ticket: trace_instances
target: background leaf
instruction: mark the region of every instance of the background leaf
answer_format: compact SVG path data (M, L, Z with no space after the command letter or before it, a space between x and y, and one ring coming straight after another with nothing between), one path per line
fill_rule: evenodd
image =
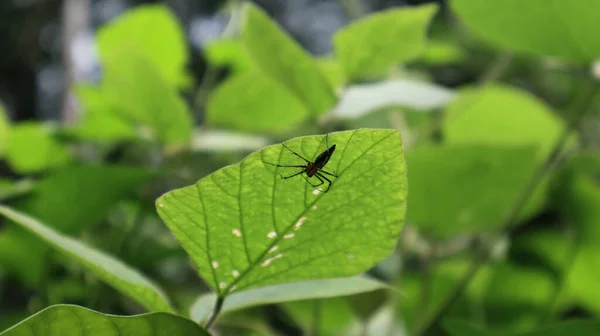
M144 5L128 11L99 30L97 38L100 57L103 64L111 63L115 54L122 54L123 51L134 50L144 58L150 60L152 66L156 68L161 77L165 79L170 85L181 86L189 82L184 71L188 60L186 46L185 34L177 19L165 5Z
M336 55L343 65L347 77L354 79L367 76L380 76L386 73L394 65L414 59L423 52L425 45L425 36L428 25L437 9L436 5L432 4L409 8L391 9L373 14L354 22L335 33L333 42Z
M444 323L445 329L451 336L560 336L567 335L590 336L596 335L600 327L600 323L595 321L574 320L551 324L540 328L534 331L524 332L510 332L502 331L484 330L483 328L474 326L467 322L453 319L447 321Z
M326 78L320 71L316 63L305 50L282 30L258 7L250 3L245 3L243 7L243 16L241 28L242 42L248 54L262 72L280 85L284 86L301 101L307 108L311 115L320 115L324 113L335 104L336 98L332 88Z
M204 178L194 185L169 192L156 201L158 213L178 239L196 264L200 273L209 286L223 296L231 290L252 288L266 285L313 279L354 275L371 267L392 252L403 223L406 197L406 175L400 136L396 131L363 129L329 134L329 144L336 144L338 148L325 168L338 173L329 193L318 193L301 178L282 180L275 169L262 161L285 164L299 164L301 160L279 145L271 146L252 154L239 163L222 169ZM324 150L325 136L310 136L287 141L288 147L311 159Z
M352 295L358 293L371 292L380 289L386 289L387 285L379 281L366 277L358 276L356 277L308 281L276 285L245 291L236 292L226 298L222 309L222 313L230 312L254 306L293 301ZM203 295L198 298L190 309L190 315L193 320L199 322L206 321L213 308L217 296L213 293Z
M65 165L70 161L71 155L66 146L54 138L52 134L52 127L41 123L25 122L12 126L11 129L6 156L7 160L12 168L17 172L25 174L28 173L35 173Z
M66 255L70 259L75 260L87 270L118 290L135 300L150 311L172 311L164 293L155 285L139 273L112 256L107 255L67 236L62 235L35 219L4 206L0 206L0 214L10 219L38 237L54 248Z
M58 171L37 183L30 195L13 203L12 207L38 219L60 232L67 233L74 233L97 223L105 217L108 211L117 201L130 194L143 183L154 177L154 173L139 168L118 166L83 166L63 169ZM4 228L0 235L0 264L9 271L18 274L26 284L32 284L38 281L42 270L43 257L48 248L44 245L40 245L38 239L19 228L11 225ZM56 196L57 189L61 191L60 198Z
M83 335L91 336L120 335L126 336L131 335L180 336L208 336L209 334L199 326L191 321L179 316L167 313L152 313L133 316L124 316L106 315L81 307L73 305L56 305L45 309L0 334L4 336L16 336L36 334L47 336L60 336Z
M2 158L3 157L8 145L9 133L10 129L10 125L8 117L1 102L0 103L0 158Z
M439 237L447 237L463 233L476 232L498 228L506 218L507 211L511 208L523 186L531 177L538 162L535 157L535 148L530 146L510 148L482 146L444 146L415 148L407 153L407 164L410 168L409 181L411 192L408 209L408 217L415 226L431 235ZM543 200L539 194L532 206L539 207ZM530 208L525 211L530 213L534 210Z
M309 116L309 112L303 104L291 93L270 79L255 71L248 71L229 78L211 94L207 107L207 122L212 126L253 132L268 131L272 132L284 130L298 124Z
M597 38L593 27L597 24L597 20L600 15L600 3L594 0L563 1L552 0L543 2L535 1L505 0L492 2L485 0L454 0L450 2L454 10L465 25L471 30L487 40L504 48L536 55L557 56L569 61L578 62L592 62L600 56L600 42Z

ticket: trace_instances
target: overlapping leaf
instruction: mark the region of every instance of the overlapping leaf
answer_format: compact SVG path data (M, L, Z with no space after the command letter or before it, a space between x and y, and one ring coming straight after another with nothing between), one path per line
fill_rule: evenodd
M152 313L134 316L123 316L107 315L74 305L55 305L36 314L0 334L4 336L24 336L29 335L62 336L80 335L93 336L115 335L120 336L146 335L163 336L208 336L208 333L195 323L183 317L167 313Z
M116 259L67 236L62 235L49 227L33 218L4 206L0 206L0 214L18 224L73 260L101 279L137 301L150 311L171 311L170 305L162 291L142 275Z
M279 175L298 171L287 168L276 168L263 162L297 165L305 163L280 145L271 146L252 154L239 163L219 170L191 186L169 192L157 200L158 213L178 239L196 264L204 280L220 295L225 295L232 290L253 288L271 284L354 275L369 268L385 257L393 250L404 219L407 190L405 165L403 157L401 140L397 130L360 130L330 133L327 142L338 147L324 168L339 175L332 179L332 186L328 193L318 192L299 176L283 181ZM310 136L291 140L286 143L288 147L311 159L325 149L325 136Z

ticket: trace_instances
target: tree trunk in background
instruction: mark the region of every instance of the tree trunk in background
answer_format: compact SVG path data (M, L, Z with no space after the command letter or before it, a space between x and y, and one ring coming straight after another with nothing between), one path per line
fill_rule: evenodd
M79 34L85 34L88 29L90 20L90 12L91 0L63 0L63 24L62 53L65 76L65 84L63 94L61 117L62 124L74 124L79 118L79 113L72 90L73 85L80 79L75 66L73 50L73 44Z

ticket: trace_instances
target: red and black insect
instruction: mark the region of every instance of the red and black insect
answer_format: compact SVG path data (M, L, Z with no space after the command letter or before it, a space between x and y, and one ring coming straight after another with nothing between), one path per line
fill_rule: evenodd
M326 150L317 156L314 162L312 162L291 149L284 144L281 144L289 151L306 162L306 165L283 165L275 164L263 161L265 163L276 167L291 168L302 168L302 170L289 176L283 176L280 172L279 174L283 180L306 173L306 176L302 175L309 184L315 188L319 187L327 181L328 185L326 189L320 191L326 192L330 189L332 181L324 175L328 175L337 178L338 176L332 173L326 171L322 168L328 163L335 150L336 146L334 143L330 148L328 145L328 134L325 138L326 146ZM315 184L311 183L308 178L315 176L321 183Z

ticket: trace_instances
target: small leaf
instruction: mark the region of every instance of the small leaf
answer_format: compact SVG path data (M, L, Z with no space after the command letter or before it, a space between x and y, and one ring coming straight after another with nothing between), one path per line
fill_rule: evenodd
M183 99L176 90L167 83L150 60L132 50L128 50L114 55L106 60L102 89L108 101L119 109L125 119L139 123L152 129L159 140L166 144L180 145L187 144L191 137L193 122L189 111Z
M247 71L253 68L252 62L242 44L240 41L231 39L218 39L208 43L203 50L207 60L207 62L214 66L226 67L230 67L234 73L243 72Z
M595 0L561 1L532 1L510 0L497 1L479 0L455 0L451 2L455 12L466 25L476 33L490 42L494 43L501 47L530 54L556 56L572 62L592 62L600 56L600 42L592 28L596 25L600 14L600 3Z
M555 142L563 131L565 126L561 119L547 106L540 100L528 93L506 86L493 85L482 88L469 88L464 90L450 103L445 112L447 117L443 126L444 138L446 143L454 145L473 145L516 146L533 145L538 147L538 160L543 159L549 154Z
M303 329L305 335L315 334L324 336L355 335L349 332L353 324L358 321L348 302L345 297L335 297L335 298L286 302L281 305L286 314ZM315 325L315 309L317 309L319 315L318 320L318 325Z
M125 336L132 335L178 336L210 336L207 332L193 322L183 317L168 313L158 312L132 316L123 316L107 315L74 305L55 305L41 311L0 334L2 336L42 335L47 336L66 336L83 335L90 336L121 335Z
M600 322L595 321L573 320L555 323L541 327L536 330L525 332L515 332L487 330L479 326L475 326L468 322L456 319L450 319L443 322L445 331L446 330L450 336L562 336L566 335L589 336L593 336L597 335L600 328Z
M9 165L17 172L24 174L35 173L65 165L71 160L71 156L66 146L55 139L52 134L52 128L48 125L32 122L25 122L12 126L10 134L6 156Z
M437 10L437 6L432 4L415 7L406 7L399 9L392 9L375 13L355 22L335 33L333 42L336 55L344 66L346 76L353 79L369 76L382 76L394 65L414 59L422 53L425 47L426 31L429 23Z
M404 106L421 110L427 110L441 107L448 103L454 96L454 91L428 83L409 80L393 80L375 84L357 85L350 86L339 101L332 114L340 118L358 118L370 112L391 106Z
M411 188L408 217L416 226L430 234L440 237L447 237L459 234L500 228L506 218L506 214L513 205L523 186L530 179L537 164L534 147L521 147L509 148L482 146L445 146L443 147L424 147L413 149L407 153L407 163L411 170L409 181ZM538 195L533 204L538 207L542 201ZM435 211L431 211L432 204L435 204Z
M139 273L115 258L88 246L72 238L63 235L53 230L48 226L38 221L33 218L4 206L0 206L0 214L13 221L38 237L57 250L78 263L87 270L122 293L132 298L150 311L172 311L164 293L155 285Z
M300 176L283 181L278 173L288 173L285 168L278 169L263 162L297 165L305 163L281 145L270 146L252 154L239 163L222 169L204 178L194 185L169 192L156 201L158 213L181 243L197 266L201 275L211 288L223 296L232 290L254 288L272 284L355 275L371 267L391 253L403 224L407 189L401 138L396 130L360 130L330 133L327 142L337 147L325 169L337 174L328 193L320 192L312 187ZM311 136L289 140L285 145L312 160L325 149L325 136Z
M112 142L137 138L137 133L133 123L124 116L115 104L111 103L102 88L84 84L80 84L75 87L75 93L82 106L82 122L69 131L80 139L103 142Z
M326 112L335 104L336 98L333 90L325 76L320 71L316 63L305 50L282 30L258 7L250 3L245 3L243 7L243 19L241 27L242 42L248 54L262 72L293 94L303 103L312 115L320 115Z
M230 77L211 94L207 106L207 122L212 126L252 132L281 131L296 125L303 121L309 116L309 112L298 99L284 88L256 71L248 71Z
M255 306L294 301L344 296L384 289L388 287L385 283L365 277L357 276L357 277L307 281L287 284L274 285L251 290L237 292L226 298L222 310L223 313L239 310ZM197 322L202 322L206 320L212 311L214 303L217 297L216 294L211 293L200 296L195 302L190 309L190 315L193 320Z
M12 203L14 208L37 218L58 231L66 233L74 233L97 223L105 217L109 209L118 201L124 197L129 195L138 187L153 177L154 173L139 168L116 166L82 166L62 169L37 182L31 194ZM39 244L39 240L16 226L8 225L0 233L0 265L8 271L19 275L22 281L28 284L33 284L40 280L44 258L47 248L44 244Z
M121 54L125 60L128 55L122 51L131 50L149 60L159 73L170 85L183 86L188 80L184 72L188 59L184 31L174 15L165 5L143 5L128 11L99 30L97 39L101 62L105 65L111 62L115 54Z
M3 157L8 146L9 135L10 127L9 119L6 113L2 104L0 102L0 158L2 158Z

